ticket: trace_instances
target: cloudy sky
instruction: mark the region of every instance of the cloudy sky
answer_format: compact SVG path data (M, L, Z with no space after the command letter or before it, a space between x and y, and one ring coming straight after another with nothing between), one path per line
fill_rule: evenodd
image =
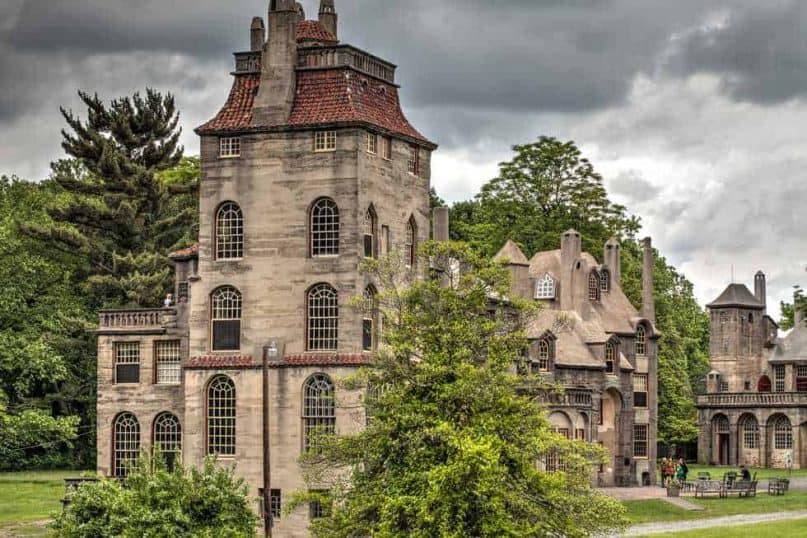
M434 161L433 179L440 195L450 201L470 198L510 155L510 146L546 135L575 140L604 176L612 196L642 218L645 233L653 236L662 253L692 280L703 303L713 299L730 280L733 266L737 281L750 283L758 268L769 274L769 289L775 302L791 295L793 284L807 284L807 240L805 215L807 155L807 1L788 0L337 0L341 39L397 62L406 112L417 128L442 145ZM127 95L148 86L175 93L183 116L184 143L189 154L199 151L193 128L211 117L225 101L230 83L231 51L247 49L250 17L264 14L268 0L0 0L0 173L35 179L47 176L49 162L61 155L59 106L76 107L75 89L93 90L105 98ZM316 15L318 0L302 2L310 18Z

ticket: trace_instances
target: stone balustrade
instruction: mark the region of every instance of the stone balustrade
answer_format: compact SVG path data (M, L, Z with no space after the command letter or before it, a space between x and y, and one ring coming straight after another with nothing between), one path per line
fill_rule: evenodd
M163 308L159 309L141 309L119 310L109 310L101 311L99 315L99 331L128 331L151 330L167 327L176 323L177 311L172 308Z
M563 407L584 407L588 408L592 407L592 397L591 392L585 390L573 389L568 389L562 393L547 393L544 400L548 405Z
M702 407L787 407L797 405L807 405L807 392L772 392L754 393L751 392L747 393L721 393L700 395L697 397L698 405Z
M312 68L350 66L358 70L388 82L394 83L395 73L395 66L357 49L347 46L339 46L341 47L300 49L298 59L298 68Z

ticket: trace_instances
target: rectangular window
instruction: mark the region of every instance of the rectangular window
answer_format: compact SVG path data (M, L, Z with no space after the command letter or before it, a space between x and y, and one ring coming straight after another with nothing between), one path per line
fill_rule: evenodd
M634 407L640 408L644 408L648 406L648 374L633 374L634 396Z
M719 392L726 393L728 393L730 389L729 384L727 381L720 381L719 386Z
M119 384L134 384L139 383L140 365L140 346L139 342L131 342L127 343L119 343L115 344L115 382Z
M180 341L155 342L156 381L157 384L175 385L181 383L181 368L180 345Z
M220 144L219 151L219 157L224 158L233 158L240 157L241 151L241 137L223 137L219 139Z
M586 441L586 433L585 429L576 429L575 432L575 439L581 441Z
M634 458L644 458L648 457L648 424L635 424L633 430L633 452Z
M378 135L374 133L368 132L366 134L366 149L367 153L375 155L377 153L378 139Z
M318 152L335 151L336 147L336 131L316 131L314 139L314 151Z
M799 392L807 392L807 366L800 365L796 367L796 390Z
M309 503L309 517L311 520L321 518L326 516L326 507L322 500L314 500ZM327 491L315 490L310 492L322 495L327 495Z
M281 491L280 489L270 489L270 503L271 517L274 519L280 519L282 514Z
M416 145L410 145L409 150L408 165L408 169L409 173L415 175L419 175L420 167L419 159L420 157L419 147Z
M785 379L786 373L784 365L775 365L773 367L775 380L775 384L774 388L775 392L785 392Z
M387 160L392 160L392 146L393 142L391 137L386 137L382 137L382 157Z
M213 351L238 351L240 348L240 320L213 320Z
M177 302L180 304L186 303L189 299L189 282L179 282L177 285Z
M374 347L373 328L373 319L363 319L362 329L363 347L363 351L373 351Z

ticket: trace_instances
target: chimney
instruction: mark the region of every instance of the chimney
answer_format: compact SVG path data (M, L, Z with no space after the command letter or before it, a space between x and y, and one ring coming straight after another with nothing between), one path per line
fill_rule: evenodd
M251 46L250 50L253 52L258 52L262 51L266 42L265 29L264 20L260 17L255 17L252 21L250 33L251 37Z
M801 293L795 293L794 296L793 303L794 325L794 329L804 328L805 314L804 308L799 304L802 302Z
M576 264L581 257L582 252L581 237L579 233L574 229L570 229L561 236L560 300L560 308L563 310L570 310L574 308L574 301L573 276L576 269Z
M604 251L604 264L610 272L612 283L615 283L621 286L621 256L620 245L616 238L612 238L605 244Z
M766 275L760 270L755 276L754 286L756 299L760 302L766 307ZM766 314L766 308L762 311Z
M336 38L338 39L338 16L335 9L334 0L321 0L318 19L321 25L327 30Z
M255 99L253 114L255 124L260 126L275 125L284 125L287 121L293 105L296 86L297 43L296 38L296 27L301 15L294 0L272 0L267 18L269 35L263 54L260 89Z
M449 208L445 207L433 208L433 241L445 242L449 241Z
M654 284L653 274L654 262L654 256L651 237L643 239L643 260L642 283L643 299L642 303L641 316L655 324L655 312L653 292Z

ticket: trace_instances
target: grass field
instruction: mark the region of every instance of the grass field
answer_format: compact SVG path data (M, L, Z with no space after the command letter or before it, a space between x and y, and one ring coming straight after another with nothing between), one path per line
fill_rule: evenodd
M60 501L64 494L64 478L69 477L81 476L82 472L70 471L49 471L42 472L0 473L0 537L12 531L14 536L39 536L44 535L45 530L39 522L50 519L51 515L61 509Z
M807 535L807 519L799 520L783 521L741 526L719 527L675 533L667 533L649 535L645 538L723 538L740 537L769 538L802 538Z
M807 492L789 492L784 496L769 496L765 493L758 493L757 497L720 499L718 498L696 499L689 497L685 499L704 507L704 511L686 511L661 500L628 501L623 503L627 509L629 518L632 524L655 522L693 520L740 514L763 513L796 510L804 510L807 506Z
M748 468L752 475L756 472L758 481L770 478L786 478L790 476L794 477L807 477L807 469L793 469L791 476L787 470L777 469L760 469ZM738 466L706 466L694 464L688 464L689 472L688 479L697 479L697 472L710 472L713 479L722 479L724 473L731 471L738 471Z

